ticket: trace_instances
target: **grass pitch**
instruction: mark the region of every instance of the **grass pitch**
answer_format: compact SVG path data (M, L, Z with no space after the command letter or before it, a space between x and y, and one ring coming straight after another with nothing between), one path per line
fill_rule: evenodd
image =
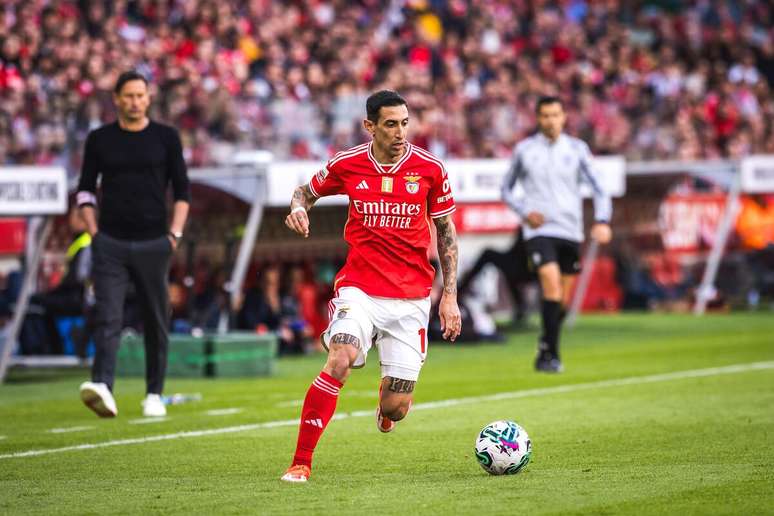
M432 346L416 392L417 409L390 434L380 434L373 423L379 363L374 354L365 370L355 372L341 393L338 413L350 415L330 424L318 447L311 481L305 485L288 485L278 480L292 457L296 436L300 400L324 361L323 356L281 360L277 377L251 380L168 380L167 392L200 392L204 400L169 408L169 419L151 423L141 420L142 381L118 378L116 389L119 418L101 421L79 403L77 389L87 372L47 373L16 371L0 390L0 514L221 514L676 514L774 514L774 316L763 313L704 316L631 315L583 317L577 328L564 334L565 374L550 376L531 371L536 332L512 334L506 344ZM527 429L535 445L531 464L514 477L490 477L477 465L473 452L474 438L482 426L496 419L514 419ZM493 400L492 393L512 393ZM45 451L38 455L17 455L31 451Z

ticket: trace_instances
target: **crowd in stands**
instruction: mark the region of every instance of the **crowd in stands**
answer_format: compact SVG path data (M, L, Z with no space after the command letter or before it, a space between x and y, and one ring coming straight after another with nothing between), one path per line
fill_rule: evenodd
M236 149L269 149L278 158L322 159L366 139L361 127L366 95L379 88L396 89L409 100L413 142L442 157L506 157L515 143L535 129L534 105L538 95L555 94L563 98L569 115L567 131L588 141L595 153L625 154L629 159L692 159L742 156L754 152L774 153L774 4L766 0L640 0L389 0L301 0L282 2L263 0L5 0L0 7L0 164L60 164L77 176L86 133L116 116L111 97L117 75L128 69L138 70L150 79L152 98L151 117L179 128L187 161L192 167L226 161ZM298 351L325 327L330 281L317 278L314 266L267 266L251 271L243 302L232 315L232 327L278 333L287 352ZM227 300L222 267L197 267L193 289L185 286L185 273L173 270L171 292L178 330L218 326ZM617 279L642 299L670 300L686 296L684 282L671 263L641 263ZM0 277L0 320L9 317L19 278Z
M0 163L63 164L76 174L86 131L114 118L110 92L120 71L135 68L152 80L152 117L179 127L190 165L220 162L236 148L267 148L280 158L322 158L365 139L359 126L367 93L383 86L398 90L409 99L413 118L413 141L442 157L508 156L513 144L534 129L533 105L539 94L558 94L568 103L570 132L589 141L596 153L621 153L632 159L677 158L708 158L774 151L774 5L766 0L601 1L575 0L393 0L389 2L329 0L5 0L0 11Z

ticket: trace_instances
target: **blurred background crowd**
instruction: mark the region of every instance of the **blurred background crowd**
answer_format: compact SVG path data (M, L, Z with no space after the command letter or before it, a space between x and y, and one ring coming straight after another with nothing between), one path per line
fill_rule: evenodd
M110 91L119 72L135 67L150 78L153 88L152 117L180 128L190 165L210 164L225 160L237 148L261 148L273 151L278 158L322 158L365 139L359 126L367 93L384 86L399 90L409 100L413 118L413 141L442 157L488 157L508 155L514 143L534 129L533 104L539 94L560 94L568 104L569 132L589 141L595 152L625 154L629 159L708 158L774 151L774 5L766 0L725 1L721 0L601 1L565 0L402 0L380 1L306 0L279 2L264 0L3 0L0 10L0 163L63 164L75 175L87 131L114 117Z
M540 95L559 95L568 113L568 132L587 141L596 154L620 154L631 160L736 158L753 153L774 153L774 3L767 0L359 0L1 0L0 5L0 164L62 165L73 180L78 174L87 132L116 118L111 93L119 73L134 68L149 78L152 96L151 117L179 129L189 167L227 163L238 149L266 149L278 159L324 159L367 138L361 127L367 94L382 87L398 90L409 102L412 121L410 140L443 158L509 157L514 144L535 130L534 105ZM345 213L318 211L315 240L299 244L289 241L280 212L268 212L261 230L264 250L254 254L240 305L229 314L227 279L248 206L199 189L186 241L170 276L174 331L215 330L227 313L233 327L279 334L283 353L316 346L316 336L325 326L333 276L347 252L339 237ZM690 256L666 252L664 229L655 222L670 203L715 213L717 187L688 188L649 178L632 184L625 203L616 204L616 243L594 268L591 309L686 309L703 266L700 254L710 245L703 239ZM721 288L756 307L759 295L774 293L774 199L744 199L732 245L749 252L720 271ZM49 242L52 258L45 263L40 287L61 293L70 239L82 232L60 220ZM462 306L467 328L478 328L471 340L494 335L493 325L472 295ZM20 285L19 272L0 273L0 323L8 319ZM515 320L525 313L520 285L510 285ZM42 315L51 300L40 299Z

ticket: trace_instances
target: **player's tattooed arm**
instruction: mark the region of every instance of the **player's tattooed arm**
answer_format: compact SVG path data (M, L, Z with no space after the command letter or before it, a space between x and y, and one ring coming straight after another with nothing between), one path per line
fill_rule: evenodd
M444 338L453 341L459 336L462 327L461 316L457 301L457 273L458 251L456 229L450 214L434 219L437 230L437 247L442 270L444 287L439 306L439 316Z
M443 275L444 293L456 295L457 291L457 270L458 256L457 235L455 225L450 215L434 219L437 231L437 248Z
M316 199L308 184L306 184L296 188L293 193L290 206L290 212L287 216L285 222L286 226L293 231L305 237L309 237L309 220L307 212L313 205Z
M415 383L417 382L398 378L390 377L389 380L388 390L395 393L411 393L414 391Z
M306 210L309 210L315 202L317 198L313 194L308 184L304 184L295 189L292 196L290 209L292 210L298 207L302 207Z

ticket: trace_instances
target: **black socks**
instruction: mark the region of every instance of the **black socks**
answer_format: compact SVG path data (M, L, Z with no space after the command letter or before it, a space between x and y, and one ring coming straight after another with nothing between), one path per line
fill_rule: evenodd
M560 302L547 300L543 299L542 304L543 342L545 345L545 349L541 344L541 352L547 352L554 358L558 358L559 336L560 326L565 312L562 308Z

